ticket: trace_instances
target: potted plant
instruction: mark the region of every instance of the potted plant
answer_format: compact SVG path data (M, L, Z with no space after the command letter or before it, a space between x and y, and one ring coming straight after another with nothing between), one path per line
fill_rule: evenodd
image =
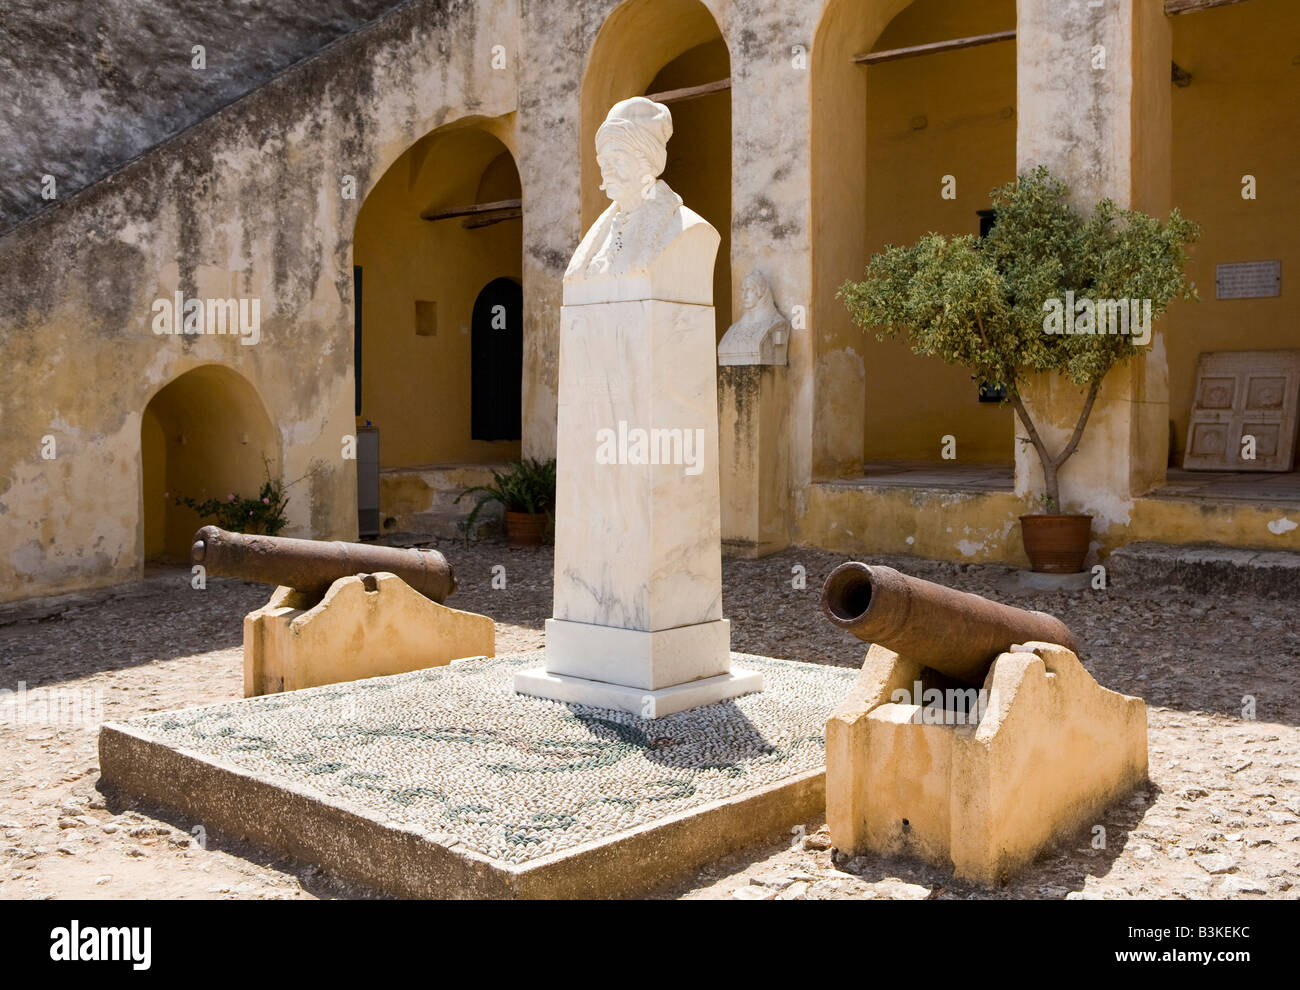
M465 537L468 542L478 515L489 502L502 504L508 542L511 547L534 546L545 542L553 532L556 477L556 460L524 459L511 463L505 471L493 471L494 484L468 488L456 497L456 503L469 494L477 492L481 495L465 522Z
M1165 224L1137 210L1122 210L1106 198L1087 216L1070 206L1066 186L1041 167L992 193L996 221L986 237L928 234L909 247L890 246L870 259L863 282L846 281L838 291L856 324L884 338L905 333L917 354L937 356L952 364L967 367L994 389L1003 388L1028 436L1018 439L1033 446L1043 468L1045 512L1021 516L1023 540L1034 570L1062 573L1080 571L1089 546L1091 515L1061 512L1060 468L1076 451L1105 375L1151 341L1151 324L1174 298L1197 298L1185 277L1186 245L1194 242L1200 229L1174 209ZM1021 390L1035 373L1060 373L1082 389L1082 407L1067 442L1053 453L1022 398Z

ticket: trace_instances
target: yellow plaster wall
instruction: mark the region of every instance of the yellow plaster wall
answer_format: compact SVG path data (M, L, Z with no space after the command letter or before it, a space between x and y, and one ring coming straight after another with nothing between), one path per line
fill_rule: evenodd
M958 51L899 60L866 68L866 248L868 255L890 244L909 244L929 232L979 234L977 210L989 208L988 191L1015 178L1015 42L1005 42ZM958 461L1011 463L1012 425L1010 406L977 402L978 384L967 369L950 367L938 359L916 356L904 340L879 341L865 334L866 404L863 455L865 460L939 460L942 435L956 437ZM917 0L893 19L872 49L885 50L1014 28L1014 0ZM941 198L941 179L948 174L956 179L956 199ZM844 277L860 277L864 262L844 273ZM917 117L926 117L925 127L914 126Z
M1018 516L1033 511L1031 501L1008 492L972 492L901 488L838 481L813 484L804 493L807 512L801 520L800 540L824 549L851 554L868 555L874 553L907 554L934 559L979 562L997 561L1027 567Z
M686 205L711 223L721 235L714 271L714 301L718 340L731 323L731 129L730 92L724 91L699 98L670 104L674 132L668 146L668 158L663 178L683 199ZM665 66L648 85L647 93L658 93L727 78L730 70L727 48L722 38L692 48Z
M860 474L864 431L866 369L863 360L864 338L835 294L845 278L860 276L870 252L866 243L867 191L866 70L851 61L854 54L871 50L892 18L908 5L909 0L832 0L826 6L811 49L811 120L810 124L812 305L810 327L812 342L811 454L808 460L811 478Z
M1300 523L1300 514L1294 506L1261 504L1225 500L1217 501L1145 497L1134 500L1130 525L1125 534L1124 542L1146 541L1173 544L1223 544L1229 546L1300 552L1300 528L1286 528L1292 523Z
M961 492L892 488L836 481L814 484L805 491L806 512L800 521L800 541L828 550L864 557L874 553L907 554L939 560L1003 563L1018 567L1028 567L1018 516L1040 509L1034 499L1007 492ZM1093 549L1101 561L1119 546L1136 542L1179 544L1219 543L1231 546L1300 551L1300 528L1286 528L1300 519L1293 507L1242 502L1142 497L1132 500L1122 523L1093 518Z
M167 489L166 478L166 443L163 424L152 403L144 412L141 424L142 492L142 507L144 519L144 555L146 559L156 558L163 554L165 547L165 521Z
M380 429L381 466L497 462L519 457L519 442L471 440L471 316L476 297L487 283L498 277L522 278L522 220L510 220L467 230L459 217L432 222L420 219L421 211L520 197L519 178L507 148L497 137L478 127L452 127L435 132L417 142L392 165L365 200L356 223L354 262L362 267L362 420L369 419ZM416 335L416 300L434 301L438 310L435 336Z
M1193 75L1189 87L1173 87L1173 203L1202 226L1201 240L1193 249L1188 275L1198 286L1201 302L1172 304L1164 322L1169 364L1170 416L1174 422L1176 462L1181 464L1194 390L1197 355L1204 351L1300 348L1300 233L1300 98L1300 46L1300 5L1291 0L1255 0L1172 19L1174 60ZM1215 295L1216 264L1276 259L1282 262L1282 295L1276 298L1216 300ZM1257 180L1257 200L1242 199L1242 177L1249 173Z

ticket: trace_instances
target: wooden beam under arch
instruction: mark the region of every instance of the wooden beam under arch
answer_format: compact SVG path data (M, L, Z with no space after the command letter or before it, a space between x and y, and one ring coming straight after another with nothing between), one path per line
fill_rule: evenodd
M1169 16L1194 12L1245 2L1245 0L1165 0L1164 11Z
M522 218L522 208L506 209L467 217L462 221L462 228L467 229L475 229L492 225L503 221Z
M724 79L689 87L665 91L653 94L647 94L647 98L656 102L665 103L681 102L728 90L732 87L730 77Z
M1016 36L1015 29L1004 31L876 52L862 53L854 56L852 61L859 64L872 65L902 59L980 46L1000 42L1014 40Z
M482 214L494 214L500 212L513 211L515 216L521 216L522 199L507 200L425 211L420 214L422 220L435 221L459 217L478 217L485 219ZM492 222L514 218L509 216L493 217Z

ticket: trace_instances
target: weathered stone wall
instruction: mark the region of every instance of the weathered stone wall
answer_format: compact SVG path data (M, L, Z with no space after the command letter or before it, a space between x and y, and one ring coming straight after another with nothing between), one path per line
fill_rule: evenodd
M581 91L591 52L616 2L478 4L428 1L409 4L282 75L0 240L0 257L15 275L0 291L0 319L7 331L5 464L11 465L0 486L0 597L18 597L125 579L141 565L140 418L151 395L185 370L213 361L232 368L254 385L279 431L284 480L303 479L291 490L290 533L337 537L355 533L354 465L340 458L341 437L352 432L351 241L357 210L366 193L408 146L433 129L456 119L504 118L514 131L502 137L517 157L523 190L525 323L524 452L539 457L554 452L557 331L562 272L581 233ZM809 72L793 46L810 46L819 8L713 0L707 6L727 45L732 63L732 297L746 273L760 267L784 310L809 304L808 139ZM189 297L257 296L262 302L262 341L253 347L225 337L160 337L151 332L151 302L178 291ZM807 330L796 330L791 345L791 390L807 394L811 349ZM339 190L345 175L356 176L356 200L344 199ZM57 456L47 461L39 454L43 436L55 437ZM491 68L495 44L508 53L506 70Z
M367 190L411 143L437 126L464 115L502 116L516 109L515 65L492 69L492 45L517 53L518 10L512 0L482 4L427 0L408 6L300 65L0 239L0 315L5 359L0 365L3 429L0 442L0 600L105 584L134 577L142 564L141 418L151 396L182 372L210 362L226 365L253 384L278 431L283 478L291 482L288 533L336 538L356 536L355 462L342 458L342 437L353 432L351 241L357 210ZM151 330L151 303L178 291L189 297L256 297L261 305L261 340L253 347L227 336L161 337ZM346 175L356 177L356 200L341 195ZM41 456L45 436L54 440L53 459Z

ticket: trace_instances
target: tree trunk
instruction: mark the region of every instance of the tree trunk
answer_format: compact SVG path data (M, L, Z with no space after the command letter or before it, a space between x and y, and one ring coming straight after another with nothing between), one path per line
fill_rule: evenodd
M1059 455L1053 457L1049 452L1018 393L1012 393L1013 406L1029 434L1029 438L1039 457L1044 476L1045 494L1055 514L1063 511L1059 493L1059 469L1076 450L1100 389L1100 378L1091 383L1081 412L1068 442Z
M1051 458L1043 460L1042 466L1044 475L1045 495L1048 502L1047 509L1053 513L1060 513L1059 483L1058 466Z

